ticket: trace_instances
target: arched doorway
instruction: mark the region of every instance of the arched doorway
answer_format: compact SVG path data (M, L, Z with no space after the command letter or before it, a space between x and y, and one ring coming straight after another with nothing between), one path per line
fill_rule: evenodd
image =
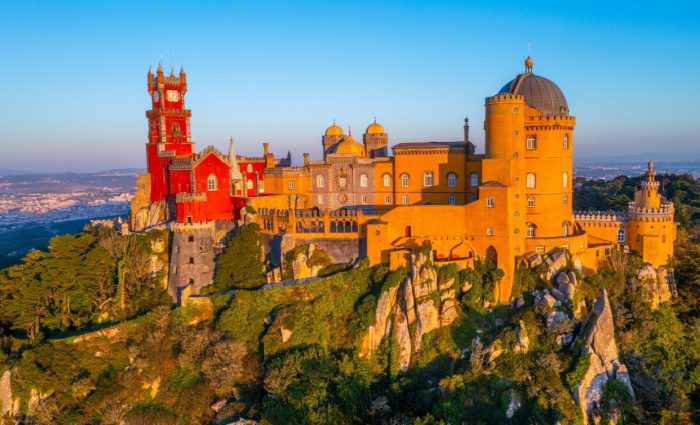
M494 266L495 268L498 264L498 255L496 250L493 246L489 246L486 251L486 256L485 258L487 263L491 263L490 265Z

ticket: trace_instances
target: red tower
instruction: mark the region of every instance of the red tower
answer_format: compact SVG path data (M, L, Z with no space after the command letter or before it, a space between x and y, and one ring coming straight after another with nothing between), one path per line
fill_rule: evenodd
M178 77L172 70L170 76L165 76L160 63L155 76L150 68L147 76L148 84L148 91L152 99L152 109L145 112L148 119L147 168L151 178L151 202L167 200L170 184L169 167L173 158L189 158L193 156L193 144L191 140L190 127L191 111L186 109L184 99L187 89L187 84L185 71L182 67Z

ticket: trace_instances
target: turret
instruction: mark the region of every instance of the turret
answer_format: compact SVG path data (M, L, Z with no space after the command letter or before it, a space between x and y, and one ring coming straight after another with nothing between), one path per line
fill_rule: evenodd
M464 142L467 143L469 142L469 121L468 117L465 117L464 122Z
M153 95L152 94L155 89L154 82L154 75L152 69L153 68L149 66L149 68L147 76L147 85L149 94Z
M187 91L187 85L186 74L183 66L182 65L179 73L181 86L183 94Z

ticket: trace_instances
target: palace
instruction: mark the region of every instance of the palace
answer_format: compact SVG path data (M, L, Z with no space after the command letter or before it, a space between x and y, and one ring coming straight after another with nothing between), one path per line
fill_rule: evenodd
M155 75L150 69L146 80L152 108L146 114L148 120L147 173L139 176L129 224L134 232L165 225L174 232L168 283L170 293L175 299L185 287L193 293L213 281L214 257L220 240L239 222L258 222L263 232L264 251L271 266L280 266L284 253L297 246L312 242L327 252L336 263L368 258L371 264L388 263L393 268L406 264L408 251L430 241L435 264L457 263L468 268L477 257L491 257L506 274L497 287L496 299L506 303L510 298L514 273L518 263L566 249L576 267L585 272L597 269L599 261L613 248L638 251L646 261L657 267L668 263L672 256L676 230L673 204L660 196L652 162L626 213L572 211L574 129L576 122L558 85L533 73L533 60L527 57L524 70L485 101L485 153L479 155L469 137L469 121L465 118L463 140L394 144L389 152L389 134L376 120L367 127L360 142L334 122L322 135L323 160L311 160L305 152L302 166L292 166L291 155L277 160L265 142L262 157L246 157L235 154L233 140L226 155L211 146L196 154L190 131L191 111L184 108L187 85L185 70L165 76L160 64Z

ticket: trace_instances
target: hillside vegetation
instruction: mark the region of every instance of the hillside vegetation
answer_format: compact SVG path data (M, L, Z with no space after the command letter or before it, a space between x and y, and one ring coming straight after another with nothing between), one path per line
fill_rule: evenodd
M453 322L422 335L421 350L415 351L405 372L397 366L401 350L392 330L370 354L365 339L387 294L400 289L412 271L362 264L305 284L260 290L259 249L255 246L256 230L250 226L220 257L218 266L230 279L217 275L216 289L243 288L234 296L211 296L210 302L173 308L164 292L161 272L153 273L150 265L167 253L167 234L121 237L95 230L54 238L48 252L33 252L18 265L0 271L0 375L7 370L17 410L11 413L23 423L52 424L222 424L246 417L266 424L338 424L349 423L406 424L470 423L581 424L584 418L572 394L592 361L581 352L581 340L562 344L549 322L538 291L554 287L534 270L518 268L516 297L522 294L522 304L490 306L489 299L500 272L484 261L474 271L425 264L425 270L434 270L439 287L449 281L455 284L425 297L437 303L451 290L459 308ZM597 415L621 424L651 423L678 424L699 422L700 394L700 240L698 206L699 182L672 175L664 188L687 217L680 231L674 268L677 295L672 302L653 309L643 288L635 278L641 260L633 255L609 262L595 275L578 278L575 302L560 308L565 317L584 317L602 288L607 288L620 358L629 370L634 397L616 380L608 380ZM578 187L578 208L595 208L604 192L607 199L620 198L605 208L623 209L631 179L616 179L607 183L587 182ZM585 331L577 324L574 333Z

